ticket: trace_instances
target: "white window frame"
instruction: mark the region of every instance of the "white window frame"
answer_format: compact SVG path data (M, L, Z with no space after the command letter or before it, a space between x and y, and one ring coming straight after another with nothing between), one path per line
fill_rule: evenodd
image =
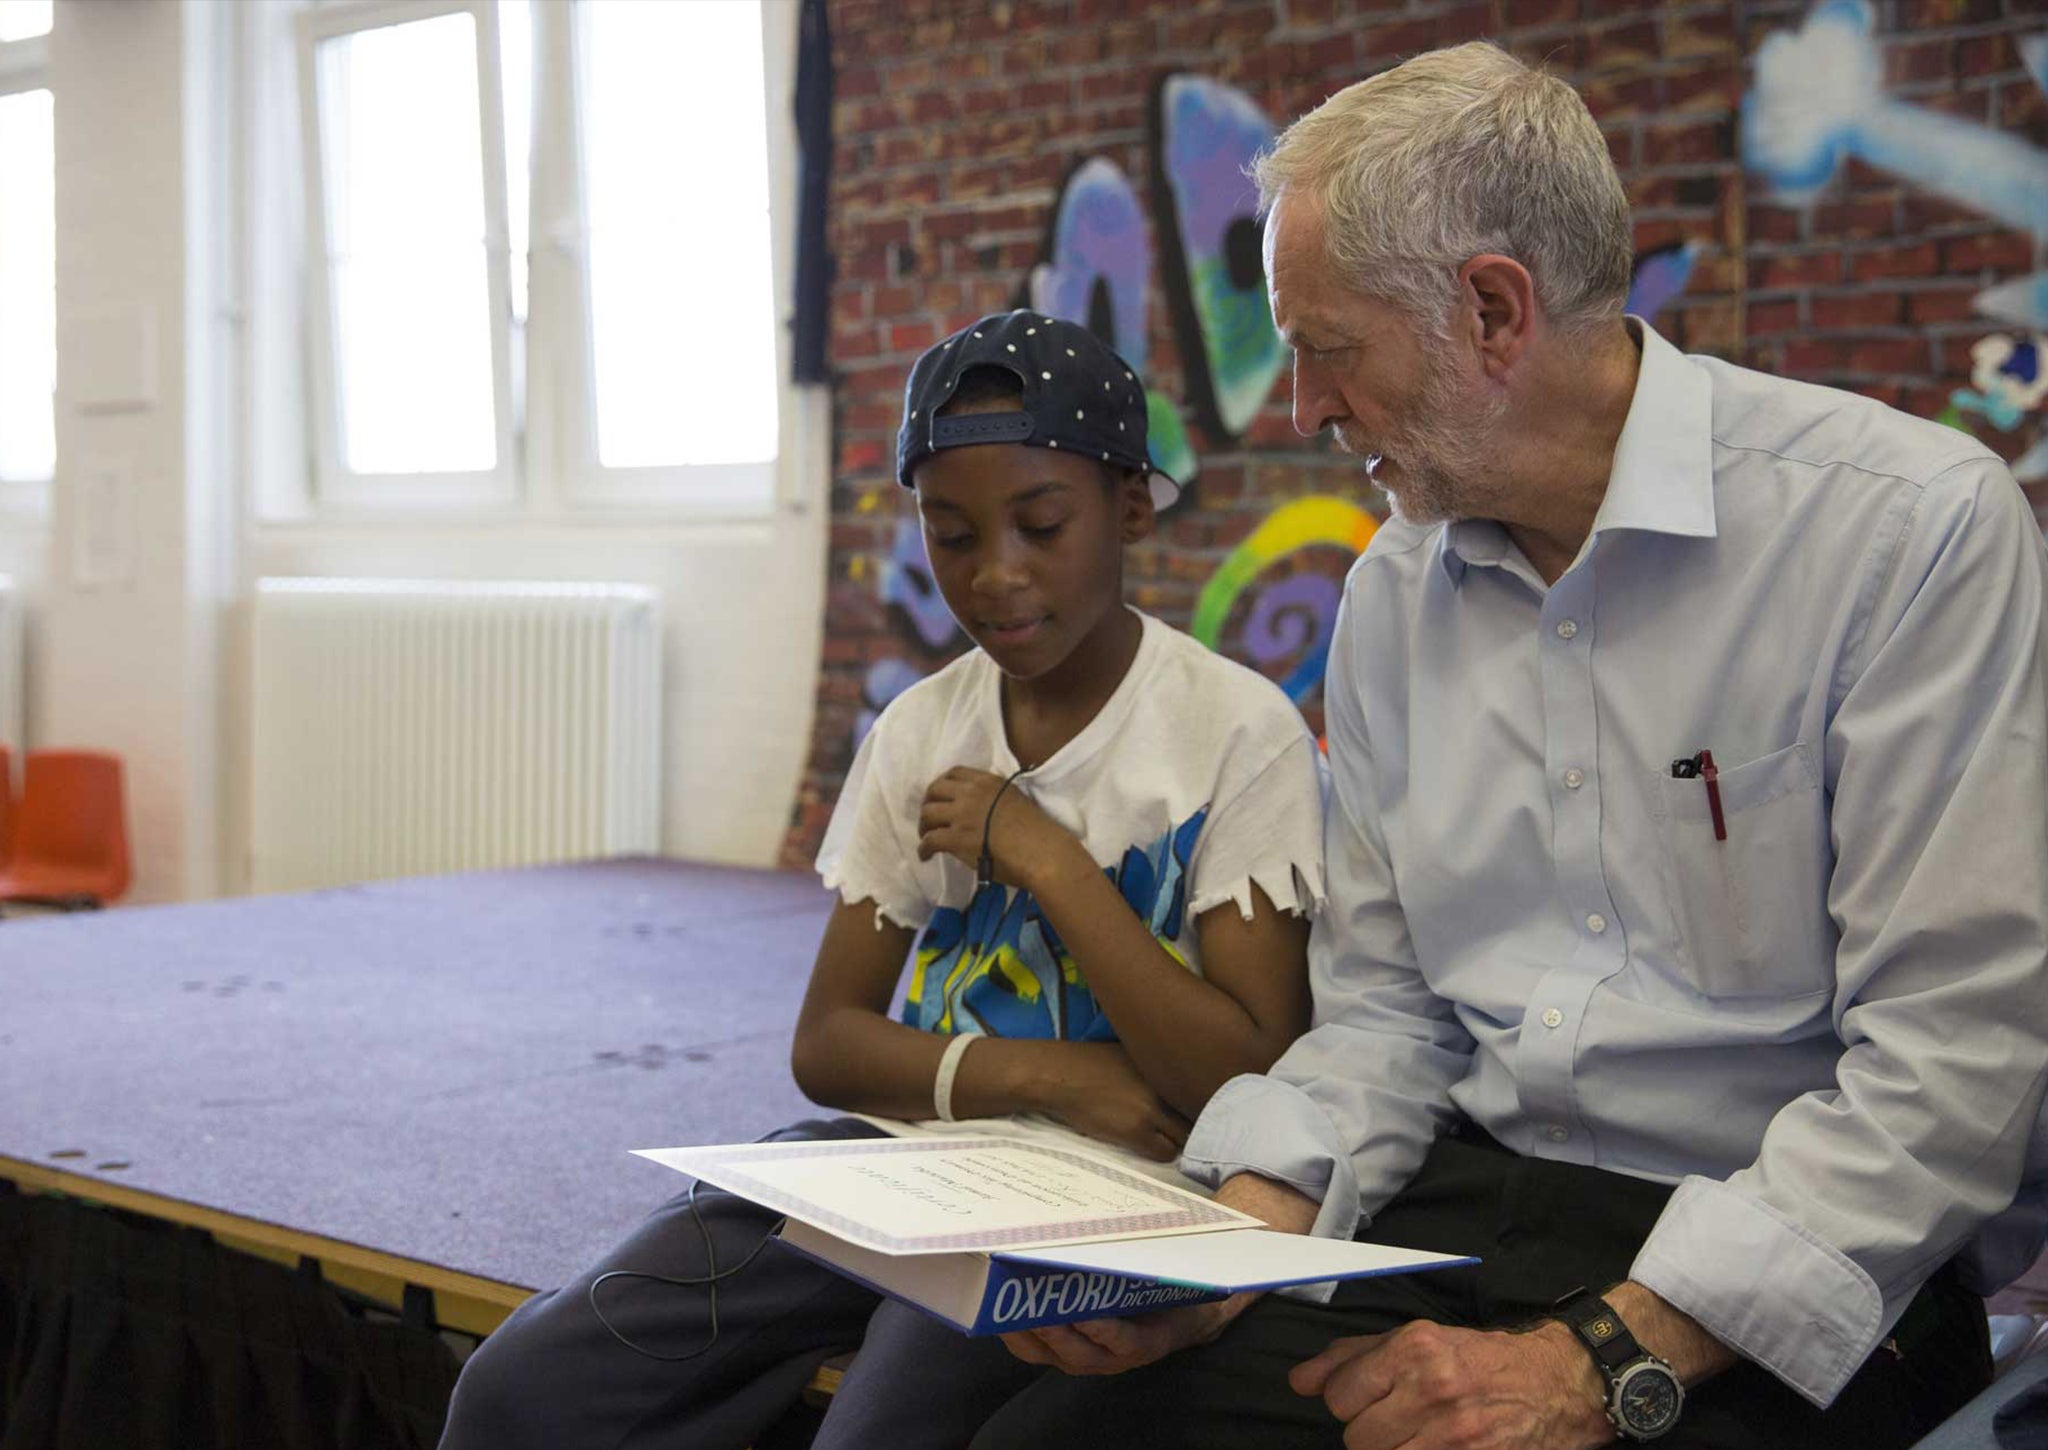
M805 418L815 428L820 410L790 377L797 173L793 96L800 6L761 0L773 287L769 325L775 327L777 457L756 463L604 468L599 460L580 113L584 0L533 4L533 151L529 193L528 305L522 350L514 354L498 14L494 0L311 0L295 18L305 227L308 488L294 503L290 490L259 490L259 514L275 522L417 520L424 514L551 522L633 525L761 520L811 507L817 487L805 448ZM477 38L499 466L487 473L372 475L351 472L343 465L315 51L327 38L456 12L474 16Z
M310 305L307 319L310 429L315 505L340 510L501 509L517 500L519 461L512 392L507 201L496 6L488 0L346 0L301 11L297 17L302 146L307 210L306 263ZM474 22L485 221L484 242L489 313L496 463L490 470L389 474L350 470L344 458L326 192L327 184L317 53L320 43L348 35L458 13L469 13Z
M792 109L797 7L764 0L759 7L764 70L763 101L769 173L769 229L773 252L770 324L776 328L777 457L752 463L606 467L599 460L595 364L582 149L586 0L535 5L536 126L542 144L533 161L533 312L527 324L532 359L545 364L529 374L529 456L542 463L565 504L580 511L671 508L699 517L764 517L784 501L792 444L790 423L799 406L789 379L791 342L787 319L793 245L795 136Z
M0 42L0 96L51 88L48 74L49 36L45 34L14 41ZM21 516L39 520L48 514L54 478L0 480L0 515ZM55 399L54 393L51 402L54 422Z

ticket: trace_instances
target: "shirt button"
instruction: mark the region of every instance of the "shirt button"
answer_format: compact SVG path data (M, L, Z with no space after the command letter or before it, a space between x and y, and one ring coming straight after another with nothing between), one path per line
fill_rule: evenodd
M1570 768L1564 772L1563 780L1568 789L1577 790L1583 785L1585 777L1583 771L1577 768Z
M1603 934L1607 928L1608 922L1604 916L1597 912L1589 914L1584 922L1588 930L1596 935Z
M1570 640L1574 638L1579 631L1579 626L1575 621L1568 619L1559 623L1556 627L1556 633L1561 639Z
M1541 1015L1541 1021L1545 1027L1555 1029L1561 1025L1564 1019L1564 1014L1558 1009L1553 1007L1544 1011Z
M1553 1126L1547 1130L1546 1136L1553 1142L1560 1143L1567 1141L1570 1135L1569 1130L1561 1126Z

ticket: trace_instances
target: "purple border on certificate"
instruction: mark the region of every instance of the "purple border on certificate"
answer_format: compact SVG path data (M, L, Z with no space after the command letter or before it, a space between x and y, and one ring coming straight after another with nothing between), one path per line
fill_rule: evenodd
M978 1139L907 1138L736 1146L705 1160L719 1186L859 1243L890 1252L996 1251L1028 1244L1043 1245L1163 1231L1191 1231L1224 1224L1242 1225L1242 1216L1188 1192L1092 1156L1021 1140L994 1137ZM1162 1204L1159 1211L968 1233L900 1236L888 1234L746 1174L738 1165L764 1158L778 1160L967 1151L1001 1150L1023 1152L1079 1167Z

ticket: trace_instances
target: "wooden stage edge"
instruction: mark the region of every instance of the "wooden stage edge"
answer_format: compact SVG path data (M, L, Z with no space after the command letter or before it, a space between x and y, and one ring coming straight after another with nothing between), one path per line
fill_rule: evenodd
M349 1242L316 1235L0 1154L0 1179L10 1180L24 1191L60 1195L137 1213L167 1222L206 1230L226 1246L293 1267L305 1256L318 1262L328 1282L398 1311L406 1285L417 1285L433 1293L437 1324L481 1337L493 1330L535 1291L393 1255Z

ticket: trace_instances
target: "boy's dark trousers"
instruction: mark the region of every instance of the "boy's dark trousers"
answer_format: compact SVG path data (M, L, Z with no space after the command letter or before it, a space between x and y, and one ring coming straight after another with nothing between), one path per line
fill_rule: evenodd
M707 1352L688 1359L655 1359L628 1347L591 1311L591 1284L600 1275L617 1269L691 1279L706 1272L701 1224L711 1234L720 1270L733 1268L759 1247L781 1216L705 1184L698 1190L694 1212L682 1194L649 1217L631 1237L569 1284L529 1300L488 1338L465 1366L452 1401L441 1450L652 1450L656 1447L742 1450L794 1405L822 1360L857 1345L881 1296L779 1245L768 1245L747 1268L718 1285L716 1341ZM613 1279L597 1287L597 1303L618 1334L656 1355L680 1356L713 1341L707 1291L637 1279ZM804 1122L772 1135L770 1141L884 1136L856 1118Z
M1286 1372L1339 1337L1389 1330L1417 1318L1470 1327L1515 1327L1541 1317L1563 1294L1580 1285L1601 1289L1623 1280L1671 1192L1669 1187L1602 1170L1521 1157L1470 1127L1434 1146L1417 1177L1361 1235L1377 1242L1480 1256L1480 1266L1342 1284L1328 1307L1267 1294L1216 1341L1126 1375L1102 1378L1042 1374L997 1412L973 1441L974 1450L1059 1450L1153 1444L1187 1447L1336 1447L1343 1429L1318 1398L1299 1398L1287 1385ZM1730 1450L1885 1450L1910 1446L1989 1383L1992 1369L1984 1305L1945 1268L1924 1287L1892 1332L1891 1347L1877 1350L1827 1411L1818 1410L1761 1368L1746 1362L1689 1391L1680 1423L1658 1447L1726 1447Z

